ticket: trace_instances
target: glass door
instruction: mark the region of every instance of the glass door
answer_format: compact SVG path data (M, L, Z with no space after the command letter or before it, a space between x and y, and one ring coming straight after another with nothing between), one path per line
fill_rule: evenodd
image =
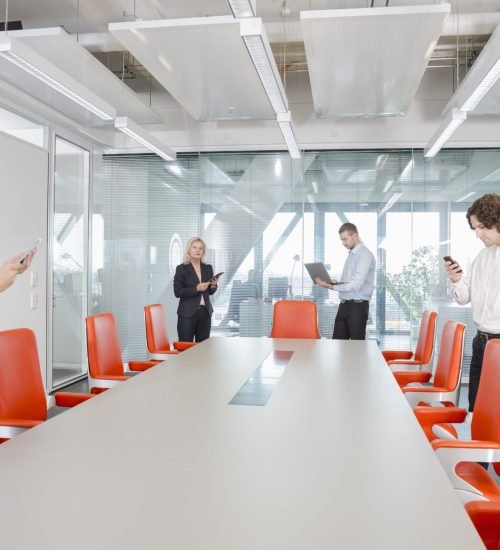
M84 322L87 315L88 217L88 197L90 166L90 156L88 151L57 136L55 142L52 253L53 262L52 269L52 368L49 386L53 389L69 382L87 373L87 364L85 330Z

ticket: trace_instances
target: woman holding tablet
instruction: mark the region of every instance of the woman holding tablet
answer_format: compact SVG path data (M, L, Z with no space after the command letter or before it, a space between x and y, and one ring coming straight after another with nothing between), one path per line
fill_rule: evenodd
M177 266L174 278L174 295L180 299L177 312L178 316L177 332L180 341L191 341L202 342L210 337L211 321L213 310L209 297L216 292L218 279L220 274L214 277L212 266L203 262L206 251L206 243L199 237L194 237L187 241L183 263Z

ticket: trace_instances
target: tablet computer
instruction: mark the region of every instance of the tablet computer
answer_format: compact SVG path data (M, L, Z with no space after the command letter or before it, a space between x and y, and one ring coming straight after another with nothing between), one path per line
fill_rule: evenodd
M333 283L328 273L324 264L320 262L315 262L311 263L306 263L304 264L313 282L316 283L316 278L318 277L324 281L329 284L333 284L337 285L346 283L346 281L340 281Z

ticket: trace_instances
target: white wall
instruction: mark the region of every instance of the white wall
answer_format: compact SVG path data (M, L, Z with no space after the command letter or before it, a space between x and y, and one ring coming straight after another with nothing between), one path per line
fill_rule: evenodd
M47 207L48 185L48 152L9 136L0 133L0 165L1 169L0 182L0 261L17 254L30 247L37 238L41 237L42 241L29 271L19 277L11 288L0 294L0 330L21 327L31 328L36 334L41 367L45 383L47 324ZM37 300L38 304L36 308L31 307L31 300ZM37 278L36 286L31 286L32 276Z

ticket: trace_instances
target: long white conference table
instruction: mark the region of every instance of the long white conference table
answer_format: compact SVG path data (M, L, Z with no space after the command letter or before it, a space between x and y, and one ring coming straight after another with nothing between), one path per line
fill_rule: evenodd
M481 542L381 356L375 342L322 341L257 338L212 338L74 409L68 411L0 446L0 547L4 550L52 549L181 550L292 550L355 549L406 550L427 548L453 550L483 548Z

